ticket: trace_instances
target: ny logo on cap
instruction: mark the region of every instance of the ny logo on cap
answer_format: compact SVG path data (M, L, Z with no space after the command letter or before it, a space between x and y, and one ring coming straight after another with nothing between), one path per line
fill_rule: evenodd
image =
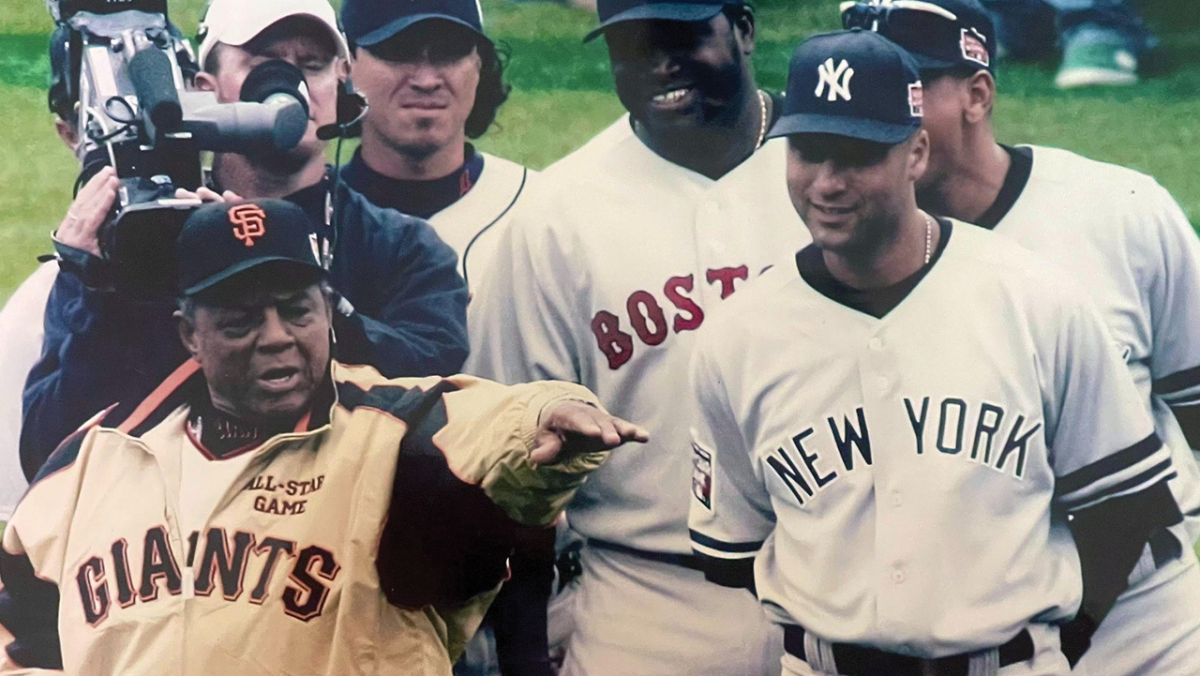
M828 92L827 101L833 102L841 98L847 101L851 101L850 81L855 72L844 58L835 68L833 58L829 58L818 67L819 80L814 95L819 99L824 93L828 84Z
M254 246L254 239L265 235L265 213L259 206L252 204L236 205L228 211L229 221L234 225L233 232L234 236L241 241L248 247Z

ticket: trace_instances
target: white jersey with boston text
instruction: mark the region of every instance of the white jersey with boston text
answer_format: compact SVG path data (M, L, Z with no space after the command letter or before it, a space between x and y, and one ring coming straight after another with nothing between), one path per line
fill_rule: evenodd
M468 311L472 344L467 371L510 383L556 377L590 386L612 413L646 426L652 436L648 444L623 447L604 468L593 474L567 511L572 527L587 537L655 553L690 554L686 526L690 466L686 432L695 415L686 395L688 362L694 339L716 299L729 295L749 278L748 268L736 253L698 263L695 208L713 180L655 155L633 132L627 115L587 144L541 174L537 188L516 208L486 285L477 287Z
M793 206L787 190L786 171L788 140L781 137L769 141L756 153L716 182L705 194L696 211L696 226L700 261L721 260L736 254L748 267L751 278L756 277L774 265L789 262L796 252L811 242L811 235Z
M868 645L892 652L938 657L1002 645L1032 622L1056 622L1074 617L1081 599L1080 566L1064 514L1148 487L1172 474L1171 458L1153 433L1153 424L1116 354L1102 319L1075 285L1010 240L954 221L945 249L919 284L881 319L858 311L811 286L793 264L773 268L714 312L696 345L691 374L702 414L693 431L695 469L690 525L697 554L729 561L753 561L758 596L775 622L801 625L828 641Z

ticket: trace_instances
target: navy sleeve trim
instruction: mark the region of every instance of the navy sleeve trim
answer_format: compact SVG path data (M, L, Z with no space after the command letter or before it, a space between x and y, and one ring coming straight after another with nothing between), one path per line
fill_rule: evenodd
M700 533L695 530L689 529L690 538L693 543L718 551L735 554L744 553L757 553L761 548L764 541L725 542Z
M1193 449L1200 448L1200 401L1183 405L1170 405L1171 410L1180 426L1189 445Z
M1147 459L1162 447L1162 443L1156 434L1152 434L1128 448L1106 457L1059 478L1056 483L1056 491L1060 496L1073 493L1107 476L1112 475Z
M1168 481L1178 477L1177 472L1172 471L1167 473L1171 466L1171 460L1169 458L1136 476L1116 484L1101 491L1087 495L1084 499L1066 502L1066 506L1070 508L1074 505L1095 505L1110 498L1132 490L1141 485L1148 486L1162 480Z
M1200 385L1200 365L1176 372L1155 381L1152 386L1152 391L1161 396L1165 396Z
M754 577L754 559L739 559L731 560L712 557L696 550L695 553L701 564L706 580L715 584L725 587L746 589L756 594L756 589Z

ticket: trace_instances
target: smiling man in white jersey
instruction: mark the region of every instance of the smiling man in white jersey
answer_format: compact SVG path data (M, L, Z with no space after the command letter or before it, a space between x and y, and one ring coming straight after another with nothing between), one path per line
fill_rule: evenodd
M630 114L544 173L540 184L517 211L493 265L490 282L477 290L469 312L473 346L468 370L513 383L554 375L591 386L613 411L634 411L659 442L616 460L614 465L595 475L567 512L572 526L587 539L563 673L638 676L695 676L778 673L779 637L748 594L707 585L690 550L686 532L687 492L691 471L686 432L694 416L683 391L691 345L710 307L700 301L704 287L731 290L747 278L747 267L737 259L699 266L692 221L696 200L713 182L756 151L770 123L774 106L770 96L756 88L750 59L754 46L754 16L743 3L712 0L648 3L635 0L600 0L601 26L588 37L604 35L618 96Z
M1171 533L1163 532L1149 544L1125 594L1102 626L1076 671L1103 676L1192 673L1200 662L1200 574L1192 546L1200 532L1200 475L1191 450L1200 446L1200 323L1195 316L1200 303L1200 244L1185 215L1167 191L1147 175L1054 148L999 145L990 124L997 90L992 74L995 40L990 18L974 0L934 0L930 5L852 6L842 15L847 24L872 26L915 56L926 84L924 125L931 137L930 167L917 186L919 203L928 210L967 221L1007 237L1053 261L1064 275L1082 284L1102 313L1160 437L1172 451L1177 476L1170 485L1187 520Z
M697 343L691 376L702 414L693 432L695 465L691 514L692 540L714 583L751 587L785 632L785 674L987 676L1066 675L1073 657L1059 651L1059 634L1085 644L1123 588L1149 536L1183 519L1166 482L1173 475L1170 454L1161 444L1099 316L1080 290L1028 252L1002 237L918 210L914 186L927 167L930 141L921 127L922 86L913 57L874 33L856 30L817 36L800 45L791 63L783 114L771 134L789 137L787 180L792 202L815 240L787 265L778 265L715 311Z

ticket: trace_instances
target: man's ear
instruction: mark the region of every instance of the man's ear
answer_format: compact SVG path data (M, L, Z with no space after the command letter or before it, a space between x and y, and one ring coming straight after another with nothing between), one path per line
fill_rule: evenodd
M920 129L911 141L908 159L908 170L909 178L915 182L921 178L927 169L930 149L929 134L925 129Z
M969 123L976 124L990 119L995 104L996 88L995 80L987 70L979 70L967 80L966 85L964 108L964 120Z
M203 91L216 91L217 87L216 77L212 74L205 72L200 72L196 74L194 81L197 89Z
M199 353L199 347L194 322L181 310L176 310L173 314L180 339L185 348L194 359Z
M55 123L55 128L57 133L60 138L69 149L74 153L79 143L79 137L76 125L56 116Z
M754 13L750 6L744 5L740 14L732 23L732 29L734 32L735 38L743 55L748 56L752 55L755 50L755 44L756 29Z

